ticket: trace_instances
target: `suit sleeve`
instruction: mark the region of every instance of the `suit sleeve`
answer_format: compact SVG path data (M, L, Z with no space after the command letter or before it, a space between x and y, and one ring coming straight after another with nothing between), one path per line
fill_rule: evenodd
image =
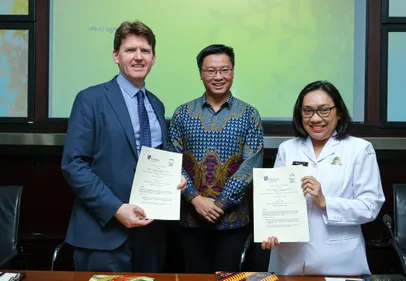
M114 215L123 202L115 196L109 188L92 170L91 165L94 160L93 156L96 151L94 151L95 135L95 119L94 110L90 99L86 91L82 91L77 96L74 103L69 121L62 159L62 171L66 180L73 189L77 198L87 207L101 226L104 227Z
M354 193L354 198L350 199L338 197L326 197L326 211L323 215L324 222L329 225L360 225L374 220L377 216L385 200L382 188L379 169L376 158L375 151L370 143L363 149L361 149L360 154L357 158L354 166L352 182Z
M240 204L244 197L248 186L252 180L253 172L253 168L261 168L263 161L264 137L262 124L261 121L260 116L257 110L253 110L250 125L248 129L242 153L243 157L243 161L237 170L227 181L219 197L216 197L215 204L224 210L230 207Z

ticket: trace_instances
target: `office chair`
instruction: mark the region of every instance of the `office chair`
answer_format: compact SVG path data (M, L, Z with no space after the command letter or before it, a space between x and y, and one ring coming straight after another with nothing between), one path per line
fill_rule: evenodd
M0 255L0 268L5 268L9 267L11 262L18 254L17 246L18 238L18 230L19 226L20 210L21 198L23 187L21 186L0 186Z
M244 247L241 253L239 271L258 272L267 272L269 263L270 255L270 250L265 250L261 249L261 243L254 243L253 238L253 232L247 238L245 242Z
M406 263L406 205L406 184L393 184L394 210L394 233L395 241L397 244L403 258L403 262Z
M63 241L57 245L54 250L52 258L50 270L53 271L70 271L74 270L73 257L73 247L65 241Z

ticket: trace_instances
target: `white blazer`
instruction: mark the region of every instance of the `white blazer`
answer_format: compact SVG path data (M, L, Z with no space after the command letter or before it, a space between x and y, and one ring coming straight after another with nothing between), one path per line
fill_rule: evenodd
M309 224L310 241L306 243L282 243L271 251L269 271L282 275L353 275L370 274L366 256L365 242L361 230L361 224L372 221L376 218L385 199L383 193L379 170L374 149L370 143L362 139L354 137L349 137L343 140L337 140L332 137L326 143L318 158L316 159L311 139L296 138L283 142L279 147L275 167L290 166L295 161L308 163L309 176L313 177L320 182L323 193L326 199L326 210L321 209L312 203L311 195L306 195Z

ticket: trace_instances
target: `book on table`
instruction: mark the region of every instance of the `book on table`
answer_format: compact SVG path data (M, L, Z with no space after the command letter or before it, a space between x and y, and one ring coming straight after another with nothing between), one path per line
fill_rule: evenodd
M125 275L94 275L88 280L91 281L154 281L154 278L145 276Z
M272 272L232 272L218 271L220 272L216 272L216 280L219 281L277 281L278 277Z

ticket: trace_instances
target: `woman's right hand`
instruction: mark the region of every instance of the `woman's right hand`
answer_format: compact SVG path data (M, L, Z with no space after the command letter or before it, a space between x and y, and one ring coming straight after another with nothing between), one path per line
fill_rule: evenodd
M273 237L268 237L268 239L263 241L261 247L263 250L267 249L271 249L279 245L280 243L278 239L276 237L272 236Z

